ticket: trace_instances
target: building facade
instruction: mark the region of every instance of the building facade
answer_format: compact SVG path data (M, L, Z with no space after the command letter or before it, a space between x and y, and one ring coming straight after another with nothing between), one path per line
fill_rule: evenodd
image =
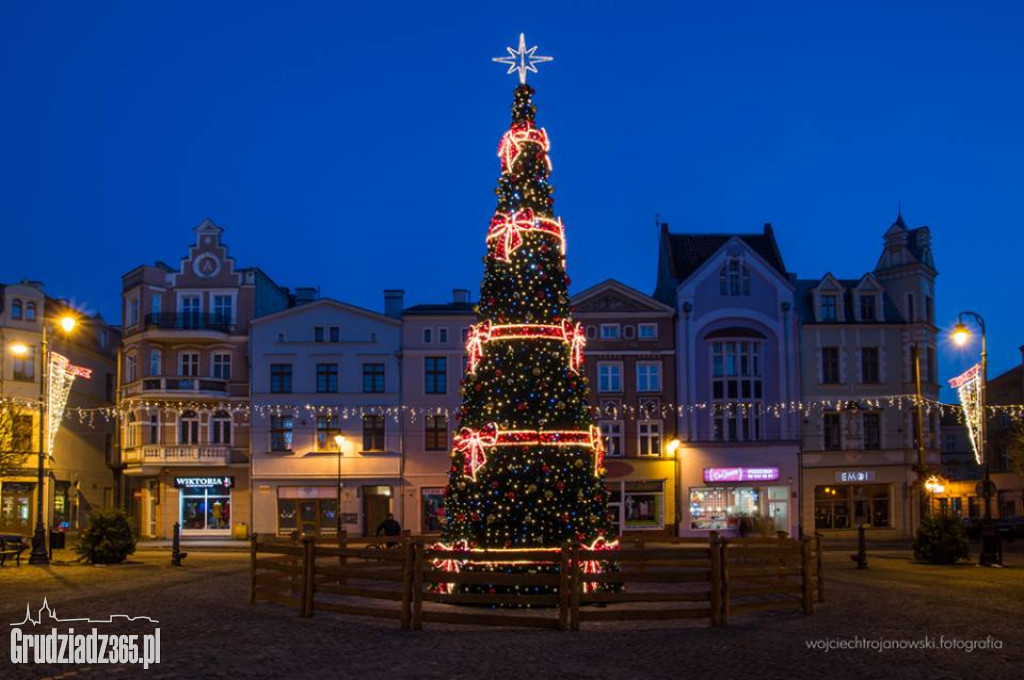
M987 426L986 453L991 463L991 479L995 486L995 493L992 499L992 516L1002 518L1024 515L1024 425L1008 411L997 409L990 417ZM1024 347L1021 347L1022 363L1015 367L988 380L986 390L986 402L991 405L1019 405L1024 403Z
M40 283L24 281L18 284L0 286L0 448L0 532L31 535L37 520L37 472L40 433L39 410L44 362L42 339L45 327L51 370L60 370L55 357L65 357L73 367L83 368L69 385L63 419L55 416L61 400L53 388L49 391L45 439L53 438L52 452L44 458L44 525L63 532L80 530L93 508L112 508L116 502L112 461L114 426L101 414L79 416L75 409L104 409L113 405L116 352L120 342L120 332L98 316L89 317L70 307L67 302L46 296ZM68 314L76 319L75 327L66 334L57 321Z
M251 428L253 508L253 527L255 532L285 535L295 531L318 535L337 535L339 528L351 535L371 535L390 512L403 521L402 448L399 351L401 340L401 319L327 299L306 300L300 294L295 307L254 319L250 327L252 361Z
M777 407L799 400L798 326L795 305L795 287L784 266L770 224L759 234L674 234L663 223L660 236L657 286L654 297L673 308L676 316L676 349L677 433L682 443L678 452L684 506L680 531L683 536L707 536L712 530L731 535L748 531L785 531L793 535L798 532L799 498L799 415L791 409Z
M819 279L797 281L797 300L800 317L802 397L805 407L802 432L803 498L802 526L805 532L819 531L828 536L852 535L862 523L875 538L906 538L912 536L918 521L918 418L913 402L907 397L916 393L916 364L920 363L922 394L926 400L938 400L937 350L934 311L934 282L936 276L927 226L909 230L900 215L885 234L883 252L874 270L856 279L839 279L829 273ZM939 467L940 413L935 409L923 414L926 465Z
M590 404L597 409L597 421L605 441L609 506L617 533L622 534L677 535L682 517L677 451L670 443L676 438L676 370L674 308L614 280L608 280L572 296L574 318L584 326L587 342L585 367L590 389Z
M403 415L404 449L406 453L405 472L405 527L414 533L435 534L440 532L444 514L444 490L447 484L453 438L458 428L457 414L462 402L460 387L466 364L465 342L471 325L477 320L468 290L456 289L450 303L414 305L402 311L402 402L407 407ZM391 291L390 307L402 308L401 291Z
M120 383L121 440L120 463L125 479L126 503L140 537L170 538L175 523L180 523L183 536L215 536L244 535L250 525L249 366L249 324L257 317L287 308L290 295L258 268L238 268L221 239L223 230L208 219L194 229L195 241L175 268L161 262L137 267L121 277L124 338Z

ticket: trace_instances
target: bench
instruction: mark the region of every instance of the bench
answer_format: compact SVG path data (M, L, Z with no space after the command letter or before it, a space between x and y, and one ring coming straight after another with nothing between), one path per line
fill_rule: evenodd
M0 569L4 566L7 560L14 558L16 561L16 566L20 566L20 556L28 547L26 540L20 536L0 536Z

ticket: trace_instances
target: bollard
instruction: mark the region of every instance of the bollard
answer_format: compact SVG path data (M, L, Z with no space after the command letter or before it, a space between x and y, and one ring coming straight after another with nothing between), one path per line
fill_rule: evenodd
M858 551L856 555L851 555L851 560L857 563L857 569L867 569L866 542L865 528L863 522L858 529Z
M172 554L171 559L171 565L177 567L182 566L182 560L187 557L187 553L180 550L180 523L175 522L173 526Z

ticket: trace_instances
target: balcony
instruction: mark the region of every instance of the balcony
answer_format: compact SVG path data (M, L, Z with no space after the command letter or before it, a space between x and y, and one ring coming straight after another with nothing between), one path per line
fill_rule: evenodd
M186 338L190 340L206 338L215 339L222 339L226 336L236 332L237 327L231 318L221 314L182 312L167 312L145 314L141 328L151 339L173 340Z
M147 445L131 449L127 449L122 452L122 464L128 467L157 466L222 466L228 464L230 460L230 451L228 446L187 445L166 446L159 445Z
M149 394L158 393L162 396L181 397L220 397L229 396L229 381L215 378L197 377L155 377L143 379L125 386L123 394L127 397L145 393Z

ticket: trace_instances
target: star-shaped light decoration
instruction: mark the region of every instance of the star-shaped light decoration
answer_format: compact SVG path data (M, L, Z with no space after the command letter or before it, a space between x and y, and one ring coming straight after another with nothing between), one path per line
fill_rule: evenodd
M525 85L527 71L537 73L536 64L552 61L554 57L542 56L534 56L538 47L534 46L528 49L526 47L525 34L521 32L518 50L514 50L511 46L506 48L509 56L493 58L492 61L509 65L508 75L518 71L520 83Z

